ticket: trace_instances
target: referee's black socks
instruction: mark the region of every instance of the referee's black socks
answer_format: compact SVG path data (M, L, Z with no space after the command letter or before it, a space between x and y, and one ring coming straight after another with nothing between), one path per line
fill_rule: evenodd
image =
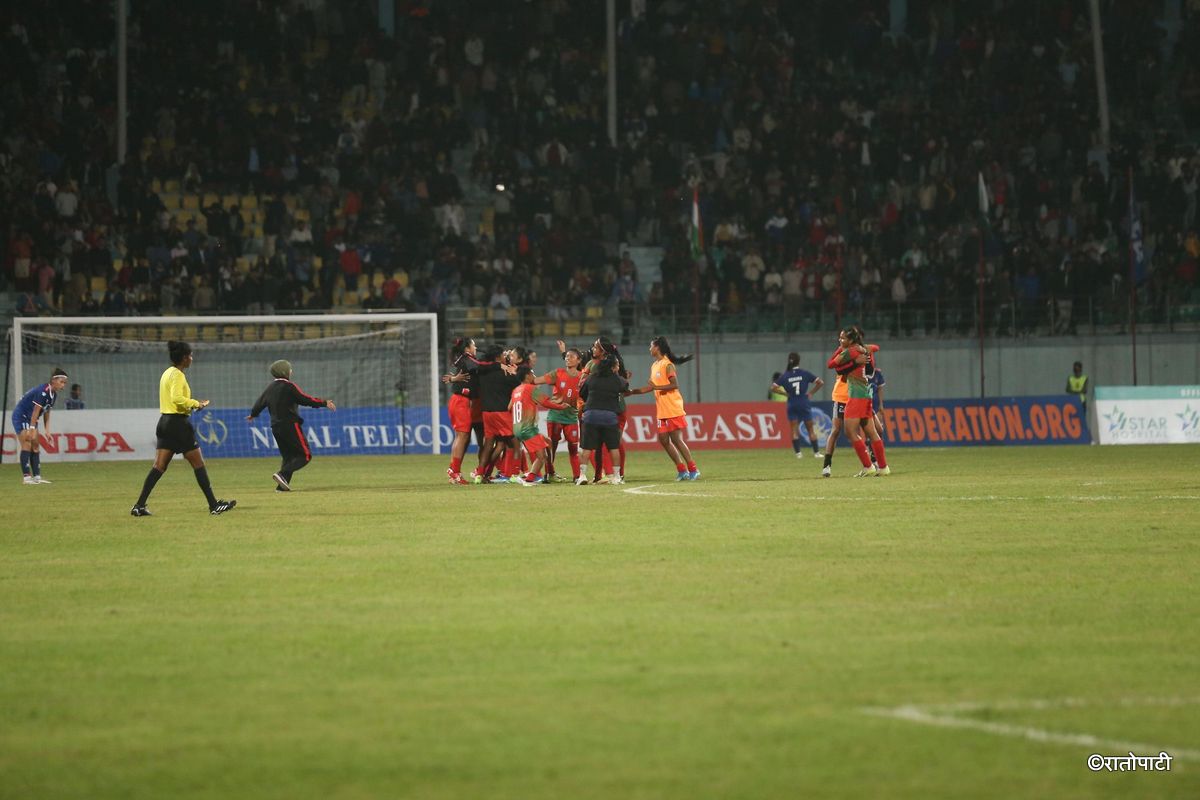
M201 467L194 470L197 482L207 499L210 510L217 505L217 500L212 490L206 467Z
M164 473L156 468L152 466L143 484L142 491L135 506L141 507L146 505L149 496L158 481Z

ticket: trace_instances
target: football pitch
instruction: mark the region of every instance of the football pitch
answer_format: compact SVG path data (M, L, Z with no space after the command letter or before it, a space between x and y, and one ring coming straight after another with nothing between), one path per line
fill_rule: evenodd
M697 452L703 477L677 484L665 455L631 452L627 486L449 486L443 457L319 458L296 476L293 494L273 492L273 460L210 461L217 496L238 499L235 511L211 518L186 464L177 458L150 500L151 518L128 516L149 463L45 465L49 486L22 486L12 465L0 469L0 798L914 798L1099 798L1200 796L1200 554L1200 446L894 450L890 478L853 479L854 452L839 449L833 479L818 478L819 462L782 451ZM1171 754L1170 771L1091 771L1087 757Z

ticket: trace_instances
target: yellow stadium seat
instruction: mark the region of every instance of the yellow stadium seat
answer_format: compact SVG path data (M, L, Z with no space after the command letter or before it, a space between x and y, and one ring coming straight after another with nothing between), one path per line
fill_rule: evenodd
M594 319L590 319L584 322L582 332L586 336L598 336L600 333L600 326L598 321Z
M114 272L119 272L124 266L124 260L121 258L113 258L113 268Z
M539 335L546 337L554 337L556 338L562 335L561 326L561 322L557 320L548 320L542 323L540 333Z
M318 270L322 268L323 264L323 258L320 256L313 256L312 261L312 266L314 270Z
M305 339L318 339L322 337L322 326L319 324L309 324L304 327L304 333L303 335Z
M214 204L219 204L220 198L217 194L209 192L204 194L202 201L202 207L207 208Z
M233 194L227 194L222 196L221 200L221 204L225 209L229 209L230 206L234 206L240 204L240 196Z
M189 193L184 195L182 198L182 207L185 209L194 211L199 209L200 205L200 199L198 195Z
M249 273L251 266L251 261L249 257L243 256L239 256L236 260L236 270L243 273Z
M151 191L157 194L162 191L162 182L156 178L151 181Z
M589 319L599 319L604 317L604 308L600 306L589 306L586 310L586 317Z
M179 193L181 188L179 180L166 180L162 185L163 191L167 193Z
M265 341L277 341L280 337L280 326L268 324L263 326L260 336L260 340Z
M253 209L258 208L258 200L257 196L251 194L242 195L240 202L242 208L246 208Z
M93 276L90 281L90 291L94 294L103 294L107 289L107 279L103 276Z
M582 334L582 324L577 320L568 320L563 322L563 336L578 336Z
M382 288L385 281L385 275L381 272L377 272L372 275L371 285L376 288Z
M206 342L212 342L220 340L217 326L213 325L204 325L199 329L197 339Z
M160 197L166 209L172 211L179 209L181 205L180 195L176 193L164 193L160 195Z
M482 321L485 316L485 309L481 307L473 306L466 309L466 320L471 321Z
M220 334L221 341L241 341L243 330L242 326L233 325L223 325Z

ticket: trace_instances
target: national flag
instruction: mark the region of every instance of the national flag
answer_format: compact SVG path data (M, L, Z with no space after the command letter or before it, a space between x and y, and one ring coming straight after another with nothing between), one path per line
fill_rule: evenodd
M988 190L981 171L977 173L978 177L978 197L979 211L982 218L986 221L989 214L990 206Z
M698 187L694 187L690 236L692 257L698 260L703 256L704 250L703 231L698 197L699 199Z
M1145 281L1147 265L1143 245L1143 229L1135 196L1133 183L1131 174L1129 185L1129 214L1131 262L1131 276L1132 286L1138 286Z

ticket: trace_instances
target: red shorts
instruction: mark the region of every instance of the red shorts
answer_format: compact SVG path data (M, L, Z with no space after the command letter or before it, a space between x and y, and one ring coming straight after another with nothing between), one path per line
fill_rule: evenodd
M450 397L448 406L450 422L452 429L457 432L470 432L472 423L471 418L471 404L469 399L463 395L455 394Z
M549 448L549 443L542 434L538 434L522 442L526 451L531 455L536 455L539 451Z
M658 434L668 433L677 430L685 430L687 426L687 417L684 415L682 416L664 419L658 419Z
M578 423L574 423L568 424L551 421L547 421L547 430L552 440L563 439L569 444L574 445L579 443L580 439L580 428Z
M483 421L485 437L490 437L494 438L499 437L505 438L513 436L512 420L511 413L507 411L501 412L483 412Z
M872 398L850 398L846 404L844 414L845 418L850 419L864 419L873 417Z
M481 398L473 398L470 405L471 413L471 418L472 424L478 424L482 423L482 402Z

